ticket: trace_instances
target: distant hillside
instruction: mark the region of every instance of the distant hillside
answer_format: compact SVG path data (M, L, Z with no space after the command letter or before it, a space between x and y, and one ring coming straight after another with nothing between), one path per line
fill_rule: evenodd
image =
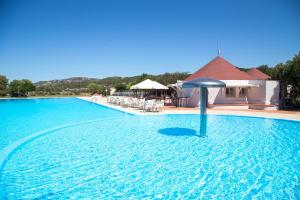
M186 72L176 72L174 73L166 73L158 75L143 74L138 76L126 77L121 77L117 76L104 78L101 79L84 77L75 77L64 79L57 80L41 81L34 83L36 87L36 93L39 95L51 95L62 94L66 95L73 94L77 94L81 93L88 92L87 87L90 83L96 83L105 87L115 87L121 84L126 85L128 89L132 85L140 82L148 78L156 81L162 84L167 85L172 83L176 83L177 80L182 80L186 78L189 74Z
M81 77L70 77L72 78L62 79L58 79L46 81L41 81L34 83L37 87L38 86L47 85L61 83L77 83L85 81L95 81L100 80L95 78Z
M120 84L127 84L139 81L140 79L144 79L148 78L154 80L155 80L163 84L168 84L176 82L176 80L181 80L186 78L189 74L186 72L177 72L173 73L166 73L158 75L145 74L139 75L141 76L122 77L116 76L103 78L101 79L96 78L80 77L73 77L65 79L58 79L46 81L40 81L33 84L36 86L46 86L60 84L69 85L69 86L81 84L83 86L90 83L97 83L103 85L110 86L114 86Z

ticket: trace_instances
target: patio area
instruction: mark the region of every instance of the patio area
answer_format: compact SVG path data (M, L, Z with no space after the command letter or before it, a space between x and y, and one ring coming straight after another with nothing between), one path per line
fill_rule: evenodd
M238 108L233 105L231 106L227 104L223 106L212 108L208 107L207 112L209 114L232 115L246 116L261 117L281 119L287 119L300 121L300 111L293 111L271 110L254 110L246 108ZM80 99L102 105L128 113L138 115L151 115L174 114L199 114L199 108L178 107L174 106L164 106L161 112L147 112L133 108L120 106L107 103L107 97L97 97L96 100L91 97L77 97Z

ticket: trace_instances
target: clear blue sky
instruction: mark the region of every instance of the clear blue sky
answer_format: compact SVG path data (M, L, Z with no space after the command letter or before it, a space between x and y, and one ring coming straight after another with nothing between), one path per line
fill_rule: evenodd
M216 56L217 52L217 40L220 39L221 55L236 65L242 67L251 67L263 64L274 65L280 62L284 62L300 51L300 0L252 0L196 1L184 0L180 1L170 0L138 0L134 1L128 0L94 0L0 0L0 74L6 75L10 80L15 79L27 78L34 81L65 78L74 76L103 77L116 75L121 76L138 75L144 72L154 74L167 72L184 71L193 72Z

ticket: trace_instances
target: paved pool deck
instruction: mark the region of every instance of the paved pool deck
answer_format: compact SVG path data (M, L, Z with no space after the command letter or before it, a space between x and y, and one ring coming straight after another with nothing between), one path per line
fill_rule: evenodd
M220 108L208 108L207 113L210 114L233 115L243 116L264 117L269 118L284 119L300 121L300 112L298 111L280 111L276 110L272 111L262 110L242 109ZM169 106L165 107L163 111L161 112L145 112L141 110L133 108L125 107L120 106L108 103L107 102L107 98L105 97L97 97L97 98L96 102L92 97L76 97L78 98L87 101L96 103L105 106L118 110L128 113L136 115L151 115L174 114L199 114L199 108L185 108L179 107L181 108Z

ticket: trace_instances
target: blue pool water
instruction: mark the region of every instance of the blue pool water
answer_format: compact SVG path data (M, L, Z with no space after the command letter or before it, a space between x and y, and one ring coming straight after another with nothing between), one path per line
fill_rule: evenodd
M11 151L0 171L1 181L0 197L6 199L66 199L70 198L79 199L109 199L113 198L130 199L172 199L176 198L183 199L215 198L220 199L249 199L253 198L264 199L300 199L300 123L293 121L247 117L208 115L206 136L200 136L199 115L191 115L132 116L124 113L77 99L61 99L0 100L0 157L6 156ZM39 137L33 137L36 133L40 133Z

